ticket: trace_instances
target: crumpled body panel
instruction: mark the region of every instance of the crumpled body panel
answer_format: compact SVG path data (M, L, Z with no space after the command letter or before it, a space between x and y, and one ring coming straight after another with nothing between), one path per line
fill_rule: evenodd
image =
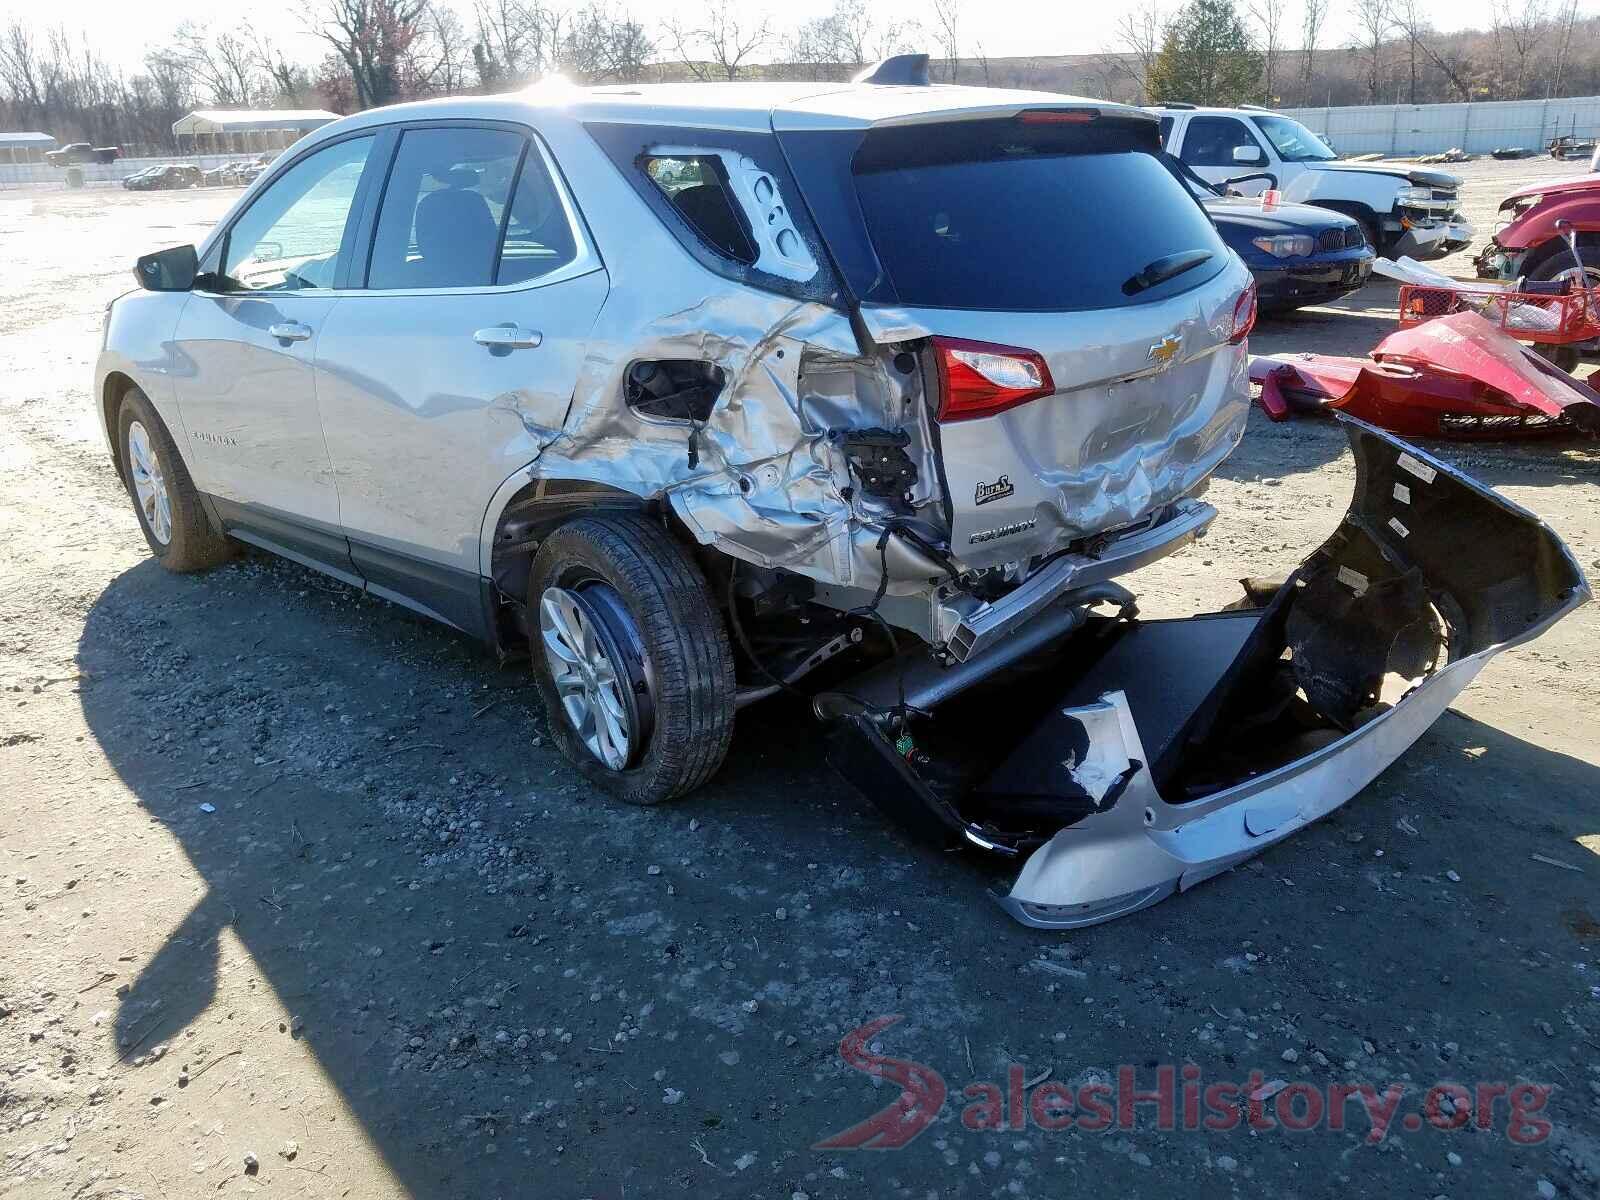
M927 637L938 631L936 590L953 572L1001 570L1015 583L1039 560L1095 536L1138 527L1196 490L1241 437L1249 399L1242 346L1228 343L1229 320L1249 273L1228 261L1206 281L1172 299L1105 312L1014 313L926 310L849 314L842 297L804 298L706 270L607 161L585 193L585 207L610 280L570 405L558 428L523 427L540 448L535 461L502 485L486 516L484 560L492 564L494 519L511 497L536 480L588 482L665 505L699 543L734 559L812 579L820 602L853 609L881 593L885 618ZM938 378L925 341L932 333L1033 347L1049 361L1058 392L998 416L940 425L934 419ZM630 368L662 360L715 364L722 389L704 420L665 418L629 406ZM898 491L865 474L852 437L876 431L892 439ZM595 145L552 128L556 153L564 162L599 155ZM1153 351L1176 338L1181 352L1156 360Z
M1336 531L1282 583L1246 582L1247 601L1224 611L1170 620L1109 619L1087 613L1099 594L1080 596L1081 609L1058 608L957 669L905 668L905 712L884 711L869 681L851 680L852 692L818 696L817 710L838 722L829 757L874 802L943 845L958 845L1017 867L1015 883L995 899L1023 924L1068 929L1122 916L1217 875L1346 803L1411 745L1496 652L1536 637L1591 596L1588 584L1567 547L1537 517L1394 436L1342 415L1356 462L1355 496Z
M1250 378L1262 387L1257 401L1273 420L1285 420L1295 408L1339 410L1408 437L1510 437L1581 431L1600 432L1600 393L1506 335L1473 312L1438 317L1387 336L1366 359L1308 354L1280 358L1258 357L1250 363Z

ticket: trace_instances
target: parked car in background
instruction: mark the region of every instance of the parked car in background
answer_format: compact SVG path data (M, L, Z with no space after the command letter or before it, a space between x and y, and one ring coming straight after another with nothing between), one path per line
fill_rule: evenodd
M1262 176L1244 190L1257 193L1273 185L1285 201L1337 210L1357 220L1376 252L1389 257L1437 258L1468 246L1474 231L1458 211L1459 178L1439 171L1374 163L1345 163L1326 143L1297 120L1260 108L1204 108L1188 105L1170 104L1150 110L1159 114L1164 146L1205 180L1215 183L1248 171Z
M1357 221L1334 210L1301 204L1264 205L1260 197L1244 197L1236 188L1253 177L1234 178L1220 184L1207 182L1178 160L1170 159L1212 218L1227 245L1243 259L1257 285L1259 306L1263 313L1289 311L1309 304L1324 303L1357 290L1368 281L1376 256Z
M95 147L88 143L73 143L45 153L45 161L52 166L85 165L93 163L109 163L115 161L120 155L120 148L115 146Z
M202 175L203 183L207 186L219 186L230 185L236 182L231 173L231 164L223 164L203 169Z
M130 190L140 190L140 182L147 176L160 169L157 165L144 168L125 177L121 181L122 188Z
M189 164L165 164L151 169L127 180L123 185L133 190L166 190L201 187L204 183L204 174L199 167Z
M1585 275L1590 286L1600 286L1600 174L1592 174L1532 184L1508 194L1498 207L1503 222L1473 261L1480 277L1507 280L1526 279L1542 281Z

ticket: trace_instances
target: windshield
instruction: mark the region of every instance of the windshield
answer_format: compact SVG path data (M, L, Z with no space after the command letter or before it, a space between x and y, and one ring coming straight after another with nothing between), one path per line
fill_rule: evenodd
M871 244L900 303L931 307L1021 311L1068 311L1115 307L1171 296L1202 283L1226 261L1226 251L1205 213L1183 189L1155 152L1130 147L1128 136L1090 126L1031 125L1007 120L952 123L932 137L926 127L873 131L853 161L855 189ZM1151 271L1169 259L1186 264L1183 271ZM1210 263L1210 271L1188 269ZM1124 287L1137 276L1140 287Z
M1299 122L1289 118L1273 115L1252 117L1253 121L1272 143L1280 158L1286 162L1335 161L1339 156L1315 134Z

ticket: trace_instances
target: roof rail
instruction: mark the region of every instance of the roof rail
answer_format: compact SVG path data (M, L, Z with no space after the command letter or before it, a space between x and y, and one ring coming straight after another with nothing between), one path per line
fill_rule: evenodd
M1242 110L1262 112L1275 112L1276 110L1268 106L1250 103L1241 103L1237 107Z
M1193 110L1197 107L1194 103L1180 102L1159 102L1154 106L1162 108L1176 110Z
M889 56L854 76L852 82L882 85L925 86L930 85L929 70L929 55L925 53L908 53Z

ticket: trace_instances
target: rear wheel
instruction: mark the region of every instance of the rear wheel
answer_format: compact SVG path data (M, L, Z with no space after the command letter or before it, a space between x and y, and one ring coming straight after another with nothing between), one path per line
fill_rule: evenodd
M153 555L165 568L177 572L191 572L217 565L232 556L232 543L210 526L197 491L167 429L145 395L136 388L125 393L119 407L116 428L124 476L142 532Z
M658 527L638 517L581 518L555 530L540 547L530 573L529 620L535 678L557 746L589 778L629 803L649 805L677 797L701 785L719 769L731 742L736 688L732 654L720 613L701 572L688 554Z
M1600 235L1582 234L1577 237L1577 258L1564 238L1555 238L1530 256L1524 271L1526 279L1537 281L1571 280L1574 285L1582 285L1600 292ZM1583 354L1576 345L1558 345L1536 344L1533 348L1567 373L1573 373L1582 362ZM1600 296L1591 296L1588 302L1592 309L1600 306Z

